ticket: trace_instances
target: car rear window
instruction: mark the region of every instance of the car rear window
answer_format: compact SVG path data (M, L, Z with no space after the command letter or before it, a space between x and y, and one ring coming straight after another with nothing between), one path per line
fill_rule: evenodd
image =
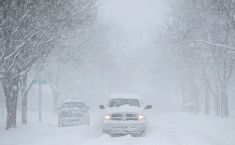
M85 106L85 104L81 102L67 102L62 104L62 108L84 108Z

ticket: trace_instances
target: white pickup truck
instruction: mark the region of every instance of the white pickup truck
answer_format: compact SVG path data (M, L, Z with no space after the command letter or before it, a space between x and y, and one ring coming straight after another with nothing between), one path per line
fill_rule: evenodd
M106 133L111 135L112 136L116 136L130 134L133 136L145 136L146 134L146 128L147 120L145 112L146 109L150 109L153 107L150 105L144 106L140 96L136 95L131 95L117 94L115 95L111 95L108 101L107 105L99 105L99 108L104 110L105 112L103 119L103 133Z

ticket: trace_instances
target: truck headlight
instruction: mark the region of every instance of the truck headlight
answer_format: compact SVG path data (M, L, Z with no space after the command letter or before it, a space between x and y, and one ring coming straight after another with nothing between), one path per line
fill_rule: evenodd
M106 120L111 120L111 116L109 115L105 115L104 118Z
M138 115L138 120L145 120L145 116L143 115Z

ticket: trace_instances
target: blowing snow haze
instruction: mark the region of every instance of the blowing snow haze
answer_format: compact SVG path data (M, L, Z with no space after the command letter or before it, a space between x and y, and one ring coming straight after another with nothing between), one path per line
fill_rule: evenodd
M118 92L124 92L129 93L133 92L140 93L145 95L145 97L161 98L167 94L170 96L174 94L170 94L166 89L175 89L171 87L172 83L175 84L175 81L168 77L175 76L171 73L170 76L165 76L169 71L167 66L162 66L169 62L170 57L164 58L166 53L164 48L157 47L153 45L154 40L153 35L157 33L161 28L166 18L168 6L163 1L149 0L145 1L139 0L126 0L128 1L120 0L121 1L113 0L109 1L104 1L101 10L101 19L105 22L110 23L114 25L114 31L119 31L121 34L114 36L116 40L117 39L113 45L114 52L112 55L114 59L115 70L116 72L112 73L111 81L112 85L111 91ZM162 82L161 84L158 82Z
M168 7L164 1L156 0L145 0L147 1L139 0L128 0L126 1L122 0L116 1L118 0L111 0L109 1L103 1L103 5L101 9L103 19L108 21L112 21L117 23L128 29L127 31L131 32L133 28L135 32L136 31L149 31L150 28L153 29L153 27L156 27L156 25L163 24L163 20L165 19L167 8Z
M0 0L0 145L103 145L127 145L131 144L142 145L235 145L235 139L235 96L235 77L234 73L235 63L235 0L229 0L133 0L32 0Z

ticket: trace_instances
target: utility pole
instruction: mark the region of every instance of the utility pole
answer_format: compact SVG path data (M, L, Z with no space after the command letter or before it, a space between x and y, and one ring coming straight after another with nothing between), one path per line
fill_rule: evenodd
M38 93L39 91L38 100L38 109L39 121L41 124L42 120L42 85L47 84L48 84L46 80L42 80L40 75L38 78L38 79L33 81L33 84L38 84Z
M42 85L43 84L39 83L39 98L38 102L39 102L38 108L39 114L39 121L41 124L42 120ZM41 77L39 77L39 80L41 80Z

